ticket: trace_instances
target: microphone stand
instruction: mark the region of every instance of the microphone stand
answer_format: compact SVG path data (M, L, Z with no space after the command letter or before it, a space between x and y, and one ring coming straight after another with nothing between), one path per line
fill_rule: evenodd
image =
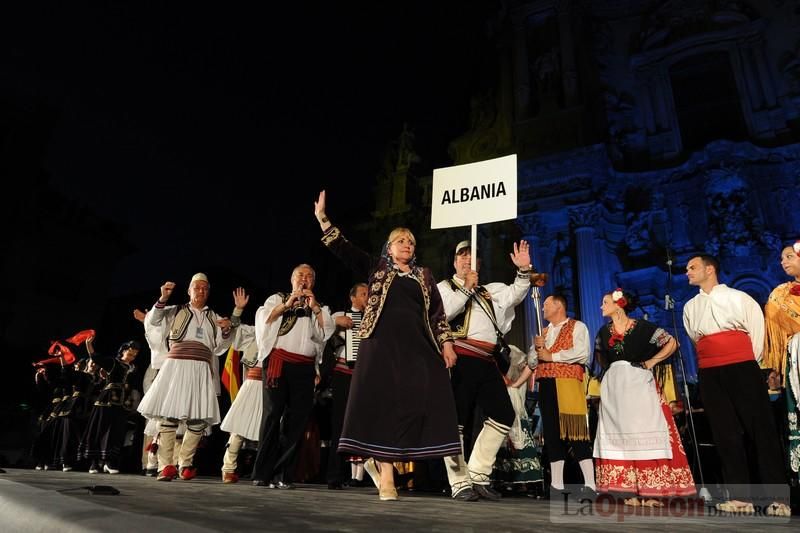
M688 381L681 346L678 337L678 330L674 299L670 296L673 272L672 270L673 262L669 248L666 249L667 257L668 275L665 294L665 310L671 311L672 325L674 331L677 344L677 352L680 372L683 382L683 393L685 401L694 451L697 464L697 469L699 474L701 487L699 493L700 498L706 502L712 501L712 497L705 485L701 459L697 439L692 406L688 386Z

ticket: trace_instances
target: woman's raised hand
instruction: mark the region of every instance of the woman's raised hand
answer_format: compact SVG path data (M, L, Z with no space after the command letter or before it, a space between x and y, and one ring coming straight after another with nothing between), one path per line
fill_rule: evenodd
M314 204L315 209L314 212L317 219L321 224L326 217L326 191L322 190L319 194L318 200Z

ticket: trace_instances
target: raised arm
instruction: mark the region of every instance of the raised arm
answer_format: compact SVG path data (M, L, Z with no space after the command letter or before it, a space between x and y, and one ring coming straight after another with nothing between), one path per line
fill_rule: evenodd
M315 215L323 232L322 242L325 246L354 272L361 278L367 278L370 272L377 264L377 259L372 258L370 255L353 244L345 238L337 227L333 226L325 211L326 207L326 199L325 190L321 191L318 199L315 203Z

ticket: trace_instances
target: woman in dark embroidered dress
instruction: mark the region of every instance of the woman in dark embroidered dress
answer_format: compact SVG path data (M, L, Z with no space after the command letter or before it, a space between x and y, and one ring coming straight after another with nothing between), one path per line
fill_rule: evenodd
M340 453L374 458L380 466L379 494L381 500L396 500L392 462L445 457L461 453L455 406L447 369L456 363L451 334L435 281L429 270L415 264L415 238L407 228L397 228L390 233L381 258L371 257L344 238L338 228L332 226L325 213L325 192L321 191L315 206L315 215L323 231L323 243L362 279L368 277L368 300L362 321L360 345L339 445ZM374 476L374 472L365 464L367 471Z
M134 340L121 344L116 357L102 357L96 354L92 346L93 337L86 340L87 350L92 360L108 374L107 383L95 402L78 452L79 457L91 460L90 473L97 473L99 469L99 462L103 462L103 470L108 473L115 474L119 473L119 461L126 430L128 416L134 410L130 390L130 378L135 369L133 362L139 353L139 345Z
M603 316L612 319L597 332L595 356L603 370L598 427L594 445L597 491L626 496L625 505L662 507L661 498L693 496L696 491L683 446L670 410L662 396L660 379L667 359L676 349L676 341L666 331L647 321L630 319L625 311L634 308L631 295L618 289L603 297L601 309Z

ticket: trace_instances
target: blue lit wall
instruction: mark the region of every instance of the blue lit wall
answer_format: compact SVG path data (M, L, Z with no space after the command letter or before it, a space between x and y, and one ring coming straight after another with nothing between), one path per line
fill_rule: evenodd
M519 163L520 197L520 224L526 237L533 243L536 267L551 274L551 282L544 290L545 295L558 291L568 296L572 313L596 332L603 323L599 308L602 294L619 286L638 296L641 305L636 315L647 314L650 320L674 332L672 314L664 308L668 289L675 302L676 319L687 370L692 381L696 376L695 354L681 326L683 306L698 290L688 285L683 271L690 255L705 251L719 256L722 263L722 282L747 292L763 305L772 288L786 280L778 259L782 245L800 237L800 195L797 188L800 177L800 145L763 149L746 142L716 141L679 166L654 171L625 173L613 170L602 145ZM674 263L671 280L666 262L668 249Z

